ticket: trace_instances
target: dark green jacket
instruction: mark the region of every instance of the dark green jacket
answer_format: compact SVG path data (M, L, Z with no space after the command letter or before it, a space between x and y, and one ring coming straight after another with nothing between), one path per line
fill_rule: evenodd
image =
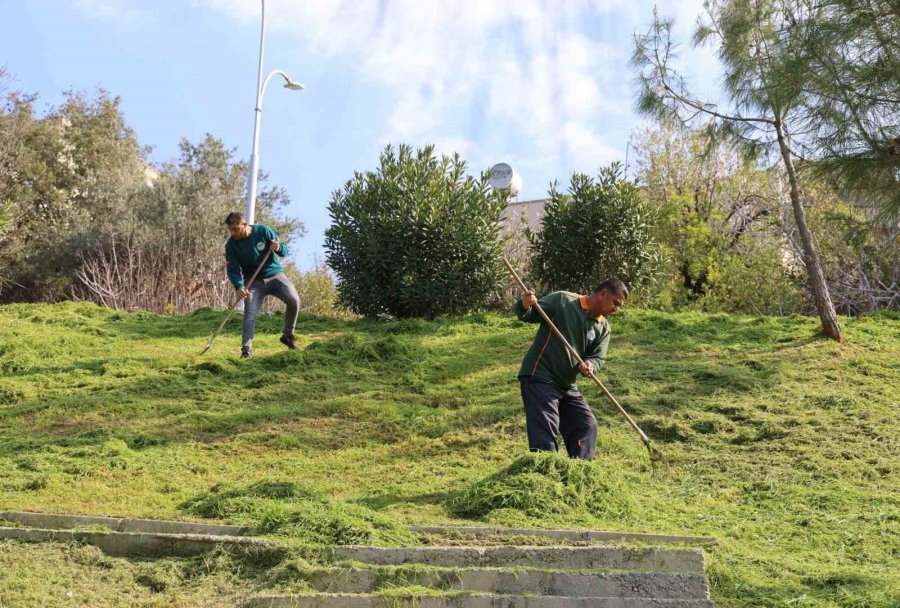
M236 289L244 287L245 281L249 281L266 252L271 242L277 238L277 234L268 226L251 224L251 236L238 240L229 237L225 245L225 252L228 278ZM285 257L288 252L286 245L282 241L278 251L271 255L261 270L257 278L269 278L284 271L276 256Z
M590 361L596 374L605 362L610 334L609 322L604 317L598 320L591 316L581 296L570 292L558 291L546 295L538 300L540 306L584 361ZM526 376L549 382L564 390L576 388L575 381L578 375L578 363L544 322L534 306L526 312L519 299L513 310L522 321L541 323L534 341L526 354L519 372L519 376Z

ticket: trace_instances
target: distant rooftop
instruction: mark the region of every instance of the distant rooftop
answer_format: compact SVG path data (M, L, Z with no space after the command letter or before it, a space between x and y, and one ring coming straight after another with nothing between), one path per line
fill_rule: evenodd
M546 198L542 199L521 200L514 199L510 200L508 204L512 206L513 205L542 205L550 201L552 199Z

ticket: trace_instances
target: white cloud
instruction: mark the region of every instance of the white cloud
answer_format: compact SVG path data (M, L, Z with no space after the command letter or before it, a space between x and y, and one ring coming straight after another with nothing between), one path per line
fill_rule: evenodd
M74 0L75 7L91 17L111 21L115 21L124 24L130 24L147 19L149 15L148 11L140 10L128 5L127 0Z
M576 169L593 175L597 168L613 161L622 159L622 151L606 145L596 136L594 132L583 125L574 121L568 121L563 127L561 135L574 157L578 159Z
M487 167L484 160L480 158L477 142L463 137L448 137L438 139L434 141L435 151L438 155L446 155L451 156L455 153L459 153L463 159L469 162L469 168L472 174L479 172Z
M455 144L471 160L501 160L521 151L510 148L510 141L528 142L528 163L548 165L567 173L575 166L593 171L601 164L622 156L606 139L609 118L628 119L632 94L627 60L631 53L629 33L619 36L620 48L601 40L602 33L586 24L628 23L629 29L644 30L649 24L652 4L622 0L585 0L574 3L548 3L542 0L520 0L515 3L487 0L369 0L364 2L343 0L270 0L266 3L268 27L289 32L313 54L346 62L355 77L381 87L392 100L394 109L386 116L380 141ZM249 25L259 24L259 3L247 0L193 0L196 5L219 11ZM688 0L678 5L680 22L698 11L703 0ZM471 116L478 116L478 133L470 132Z

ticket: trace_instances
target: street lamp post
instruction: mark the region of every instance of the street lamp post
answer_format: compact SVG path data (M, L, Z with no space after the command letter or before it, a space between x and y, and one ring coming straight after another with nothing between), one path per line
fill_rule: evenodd
M257 87L252 152L250 162L250 178L247 191L245 218L248 224L254 223L255 217L255 207L258 177L259 145L259 135L263 98L265 89L272 77L279 74L285 81L284 87L293 90L303 90L303 85L292 80L290 76L281 70L273 70L263 81L262 76L264 53L265 27L265 0L261 0L262 10L260 45Z

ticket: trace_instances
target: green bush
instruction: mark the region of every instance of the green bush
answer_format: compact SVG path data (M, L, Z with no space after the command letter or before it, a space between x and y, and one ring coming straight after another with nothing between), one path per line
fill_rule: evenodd
M311 270L301 271L292 263L285 264L285 273L294 285L300 298L300 309L314 315L345 319L353 318L354 316L351 312L338 306L337 299L337 288L329 269L324 263L317 262ZM283 305L276 300L272 303L271 298L268 303L273 310L283 310Z
M639 287L649 281L659 264L660 257L659 248L652 235L656 214L652 208L644 204L635 185L621 178L621 165L614 163L609 167L601 168L596 180L584 174L573 174L567 195L559 193L554 183L550 191L550 202L546 204L540 232L529 234L533 256L532 273L544 291L560 289L589 293L603 280L610 277L618 277L631 288Z
M670 280L659 283L654 304L661 309L680 310L693 308L706 311L751 312L757 314L790 314L803 309L805 297L805 278L787 263L784 243L780 242L775 227L764 217L759 218L736 236L728 229L723 212L715 208L699 213L695 210L698 205L693 196L671 196L669 203L661 207L658 234L669 262Z
M379 168L374 172L358 173L333 195L329 208L333 223L326 232L327 264L339 277L338 293L340 302L355 312L370 317L388 315L398 318L418 317L431 319L440 314L460 314L485 306L498 290L502 280L500 269L499 221L506 204L506 195L488 190L485 176L475 179L465 174L466 165L459 155L436 157L432 146L414 152L409 146L401 145L396 152L388 145L381 155Z

